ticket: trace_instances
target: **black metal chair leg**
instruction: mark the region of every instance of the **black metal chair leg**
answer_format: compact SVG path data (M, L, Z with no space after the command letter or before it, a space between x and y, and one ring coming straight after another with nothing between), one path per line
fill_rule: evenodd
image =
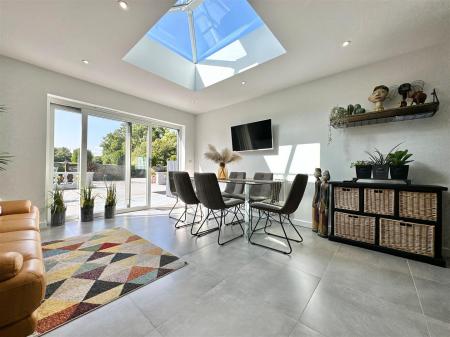
M303 238L301 234L299 232L295 226L292 222L290 218L290 215L288 215L287 218L289 222L296 232L300 238L302 240L298 241L295 242L303 242Z
M186 223L182 225L178 226L177 226L183 216L183 213L177 221L175 225L176 230L177 229L186 227L191 226L200 222L202 218L200 218L200 221L196 221L197 213L199 205L197 203L193 219L191 223ZM187 205L185 208L184 214L185 218L184 222L186 222L187 216ZM191 229L191 235L192 233L192 227Z
M294 239L286 236L287 239L291 241L293 241L299 243L303 242L303 238L302 237L295 227L294 228L294 229L297 233L299 236L301 240ZM264 230L267 235L268 235L284 239L285 237L283 236L268 232L265 227ZM280 224L283 228L283 232L284 230L282 216L283 215L279 214L279 220ZM292 222L291 225L293 226ZM289 220L290 222L290 219Z
M242 231L242 234L232 238L226 241L222 242L220 241L220 237L222 230L223 221L224 213L222 209L221 211L220 222L219 226L218 243L220 245L224 245L227 243L237 239L243 236L244 234L244 230L239 220L238 221L239 224ZM235 213L234 211L235 216L233 217L233 221L236 216L237 219L237 210L235 206Z
M169 218L173 219L178 220L178 218L171 215L179 201L178 196L176 197L176 201L175 203L169 212Z
M191 234L195 236L200 237L211 233L215 231L219 230L219 227L216 227L202 231L200 231L203 226L205 223L209 218L209 216L212 212L212 211L208 209L208 212L205 218L198 229L197 232L193 233L193 228L194 226L191 227Z

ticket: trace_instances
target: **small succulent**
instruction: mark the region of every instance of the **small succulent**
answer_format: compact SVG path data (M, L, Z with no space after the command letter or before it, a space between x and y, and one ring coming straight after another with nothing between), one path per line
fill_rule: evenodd
M387 157L387 159L392 166L401 166L405 165L414 161L415 160L409 160L409 158L414 154L408 153L407 149L405 150L399 150L389 154Z
M359 161L352 162L350 167L353 168L353 167L364 166L372 166L372 162L364 160L357 160Z

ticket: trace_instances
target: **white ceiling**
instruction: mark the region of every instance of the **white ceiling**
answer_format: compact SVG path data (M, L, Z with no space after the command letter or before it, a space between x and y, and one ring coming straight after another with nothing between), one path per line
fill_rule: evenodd
M253 6L287 51L283 56L198 92L191 91L122 61L123 57L128 51L171 6L171 0L127 0L130 10L122 11L115 0L0 0L0 54L14 58L139 97L189 112L200 113L216 109L294 85L437 44L448 38L450 31L450 0L444 0L285 0L249 0ZM341 43L346 40L354 41L350 47L342 48ZM89 59L89 65L82 64L81 59ZM243 80L248 83L244 86L240 85Z

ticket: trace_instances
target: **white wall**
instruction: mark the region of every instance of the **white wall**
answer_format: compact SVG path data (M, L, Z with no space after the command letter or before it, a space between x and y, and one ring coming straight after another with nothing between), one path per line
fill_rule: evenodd
M276 150L266 152L244 153L242 162L231 166L230 170L245 170L251 177L255 171L271 171L285 176L290 173L305 172L312 173L314 165L330 170L332 179L337 180L348 179L354 177L354 173L350 166L351 161L367 158L364 151L377 147L384 152L400 142L413 153L416 161L412 164L410 176L414 183L450 186L450 131L449 127L450 77L450 44L423 50L325 78L221 109L197 116L196 153L196 169L206 171L216 170L216 165L205 160L203 155L209 143L221 148L231 146L230 126L263 119L271 118L274 125ZM384 84L388 86L412 81L420 78L425 81L427 94L435 86L441 103L439 111L433 118L344 129L332 131L333 142L328 146L328 119L331 108L336 105L345 106L350 103L359 103L371 110L373 105L366 100L375 85ZM310 225L313 184L309 184L306 196L295 218L305 225ZM449 247L450 220L450 205L447 197L445 203L445 246ZM320 145L320 156L316 160L317 153Z
M0 152L6 151L14 155L13 161L8 167L6 172L0 173L0 199L30 199L43 210L46 196L45 191L47 100L47 94L52 94L85 102L178 124L185 126L186 133L185 156L185 166L187 170L192 171L194 166L194 147L195 119L194 115L125 94L12 59L0 56L0 103L7 106L8 112L0 117Z

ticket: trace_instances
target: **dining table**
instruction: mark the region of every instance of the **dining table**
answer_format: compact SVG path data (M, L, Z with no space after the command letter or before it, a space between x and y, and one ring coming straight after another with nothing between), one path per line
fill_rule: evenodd
M281 184L281 188L283 191L283 197L285 190L284 186L286 180L281 179L267 180L243 179L233 179L228 178L224 179L219 179L218 182L221 183L227 183L244 184L244 198L245 196L244 205L245 210L244 215L244 238L247 242L251 234L250 221L250 194L252 186L261 185L265 185L269 184L270 185ZM194 181L194 176L190 178ZM268 196L268 200L270 200L270 196Z

